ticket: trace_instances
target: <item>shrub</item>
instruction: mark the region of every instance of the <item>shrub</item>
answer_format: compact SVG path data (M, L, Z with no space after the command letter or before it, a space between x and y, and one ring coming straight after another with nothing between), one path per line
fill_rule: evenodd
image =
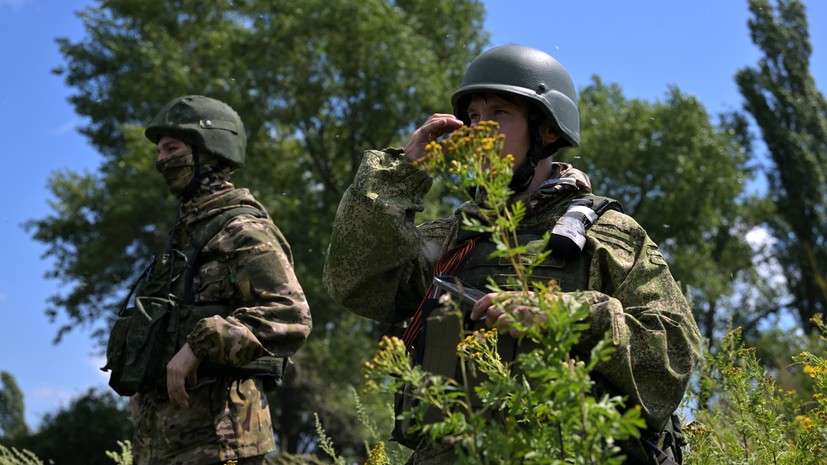
M804 398L796 391L779 388L774 377L757 360L754 348L745 347L739 329L735 329L724 338L718 353L707 355L701 374L699 395L693 399L697 406L692 410L695 420L687 426L686 433L690 446L685 461L687 465L751 464L760 465L810 465L823 464L827 453L827 362L823 355L805 351L793 358L793 362L813 380L814 392L810 398ZM813 321L822 332L822 341L826 341L827 329L818 315Z

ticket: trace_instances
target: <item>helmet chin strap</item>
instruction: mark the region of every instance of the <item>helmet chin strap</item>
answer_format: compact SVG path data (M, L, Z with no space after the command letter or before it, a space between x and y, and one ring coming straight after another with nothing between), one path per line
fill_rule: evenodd
M536 161L529 156L529 159L525 162L515 171L509 184L509 188L517 194L524 192L530 185L534 175L536 166Z
M533 109L529 111L528 120L528 125L530 141L530 146L527 156L527 160L515 172L509 185L510 188L517 194L524 192L532 182L535 171L539 161L553 156L557 149L555 144L544 145L544 141L540 132L540 123L543 119L543 115Z
M205 172L203 171L202 166L199 147L195 146L192 146L192 154L194 167L193 172L193 178L187 187L181 195L182 200L190 200L196 195L203 180L210 174L226 169L227 165L219 162L211 169Z
M193 159L193 177L188 185L181 194L182 201L191 199L195 195L202 180L200 157L200 150L198 146L193 145L191 150Z

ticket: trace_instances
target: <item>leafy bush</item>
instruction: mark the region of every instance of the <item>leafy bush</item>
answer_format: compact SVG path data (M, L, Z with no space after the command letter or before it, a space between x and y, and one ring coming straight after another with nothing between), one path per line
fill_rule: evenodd
M756 358L755 349L744 345L739 328L732 331L722 341L721 349L715 354L708 354L701 375L699 395L693 399L696 405L692 412L695 419L685 430L691 447L686 457L686 465L738 464L807 465L823 464L827 453L827 360L823 357L827 331L821 317L817 316L811 321L822 331L820 355L805 351L793 358L794 368L798 368L813 380L814 393L808 398L793 390L786 390L777 386L776 380Z

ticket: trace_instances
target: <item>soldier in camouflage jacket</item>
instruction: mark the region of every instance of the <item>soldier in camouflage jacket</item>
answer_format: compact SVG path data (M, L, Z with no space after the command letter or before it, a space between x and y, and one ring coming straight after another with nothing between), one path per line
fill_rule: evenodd
M310 310L294 273L290 246L260 203L245 189L235 188L229 179L232 172L244 163L246 139L240 117L225 103L203 96L185 96L169 102L147 126L146 135L158 148L157 166L172 193L181 199L178 217L166 251L143 276L136 290L136 304L157 294L172 293L172 310L162 313L175 319L163 337L179 339L167 357L132 350L133 358L150 357L149 367L159 363L160 371L143 374L131 399L135 430L133 444L134 464L213 465L234 460L238 463L266 463L266 454L275 450L274 435L265 389L266 372L247 373L242 368L266 359L282 361L301 347L311 331ZM205 224L227 212L212 235L185 259L181 251L191 250ZM175 257L189 266L167 274L166 264L175 262ZM133 390L117 383L113 376L110 384L122 393Z
M440 135L483 120L495 120L505 136L505 152L515 155L515 172L511 188L525 201L529 212L520 228L549 231L575 199L584 198L592 192L587 176L569 165L552 162L551 156L557 149L579 145L579 119L574 88L568 73L554 59L541 51L519 46L503 46L485 52L470 64L462 84L453 97L454 114L435 114L415 132L403 150L367 151L355 179L338 206L323 281L332 298L354 313L393 325L413 316L431 280L437 260L462 239L462 216L479 217L477 202L467 202L451 217L416 226L413 221L415 213L423 211L423 199L431 185L431 178L411 162L424 155L424 146ZM598 365L595 371L600 387L628 396L628 404L640 406L650 432L656 434L669 425L671 415L678 408L700 354L700 334L690 309L658 248L638 223L618 210L608 209L588 231L583 251L574 258L550 258L549 275L560 283L564 297L590 304L590 328L580 342L580 352L587 356L591 347L609 333L616 351L609 362ZM453 274L483 290L489 275L501 284L507 269L496 268L478 243ZM451 445L436 445L424 438L415 449L409 464L452 464L455 460ZM471 320L486 314L486 325L507 329L508 316L494 301L496 295L490 293L473 305ZM670 452L672 462L655 461L651 451L637 443L624 445L628 464L679 463L680 450Z

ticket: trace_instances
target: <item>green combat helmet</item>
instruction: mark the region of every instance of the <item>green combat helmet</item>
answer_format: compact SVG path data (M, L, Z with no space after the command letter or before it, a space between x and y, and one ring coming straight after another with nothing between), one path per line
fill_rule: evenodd
M162 136L173 137L226 161L235 167L242 167L245 161L246 135L243 124L238 114L228 105L216 99L198 95L191 95L177 98L167 103L146 127L145 136L156 145Z
M470 94L481 92L496 92L520 95L535 103L544 113L561 136L561 140L555 144L555 150L566 147L578 147L580 142L580 123L576 92L573 82L569 74L557 60L541 50L519 45L506 45L493 48L481 54L470 63L458 90L452 95L452 103L455 116L468 123L466 112ZM549 153L539 158L551 155Z

